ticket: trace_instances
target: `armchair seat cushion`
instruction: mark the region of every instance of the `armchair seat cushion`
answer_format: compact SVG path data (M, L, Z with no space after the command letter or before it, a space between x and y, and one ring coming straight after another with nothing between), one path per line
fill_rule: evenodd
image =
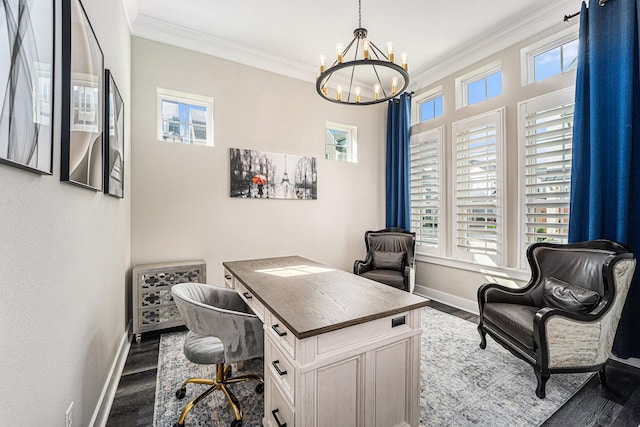
M506 303L487 303L484 307L484 318L486 322L494 325L528 349L535 350L535 345L533 329L534 329L534 318L539 308L534 306L522 305Z
M405 289L404 274L399 271L392 270L374 269L361 273L361 276L372 280L392 286L399 289Z
M201 335L189 331L184 342L184 351L185 355L191 362L199 364L211 364L224 363L225 359L224 352L224 346L221 340L216 337Z

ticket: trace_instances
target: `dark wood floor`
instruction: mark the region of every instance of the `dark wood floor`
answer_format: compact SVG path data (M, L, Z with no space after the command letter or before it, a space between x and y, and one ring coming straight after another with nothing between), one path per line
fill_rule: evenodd
M607 387L601 387L597 374L560 409L541 426L547 427L600 426L625 427L640 427L640 369L610 359L607 365ZM118 387L107 423L107 427L131 427L135 426L146 427L153 425L153 417L160 333L149 333L144 335L140 344L133 342ZM478 316L431 300L431 307L472 322L477 323Z

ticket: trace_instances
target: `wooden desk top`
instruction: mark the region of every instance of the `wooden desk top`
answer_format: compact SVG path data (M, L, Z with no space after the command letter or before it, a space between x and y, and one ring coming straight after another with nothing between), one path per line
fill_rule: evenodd
M230 262L222 263L250 292L298 338L302 339L425 306L429 300L383 284L297 256L284 257Z

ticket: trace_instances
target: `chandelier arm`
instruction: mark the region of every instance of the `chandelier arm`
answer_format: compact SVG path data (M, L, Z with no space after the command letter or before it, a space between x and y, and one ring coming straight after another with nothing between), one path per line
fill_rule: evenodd
M342 52L343 58L346 58L346 56L349 50L357 39L357 37L354 37L352 40ZM357 44L356 46L356 55L357 53ZM337 59L336 62L337 64ZM335 66L335 63L334 64Z
M351 92L353 84L354 75L355 71L355 66L353 66L351 70L351 76L349 85L348 98L348 102L350 102Z
M384 98L387 98L387 95L378 73L377 68L376 70L375 64L372 64L372 67L375 73L378 83L379 84L384 96Z
M372 50L374 54L376 54L376 56L379 59L378 55L375 53L377 52L376 51L380 53L385 60L389 60L388 56L380 49L370 40L369 41L370 47L374 48Z

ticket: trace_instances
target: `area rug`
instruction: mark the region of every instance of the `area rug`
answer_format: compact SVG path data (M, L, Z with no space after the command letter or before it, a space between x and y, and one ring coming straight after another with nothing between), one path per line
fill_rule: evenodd
M421 362L420 426L424 427L447 426L483 426L502 427L537 426L546 420L584 384L592 374L571 374L553 375L547 383L545 400L535 397L536 378L530 365L518 359L489 338L487 348L481 351L475 324L427 307L422 312L423 328ZM175 332L161 335L154 419L154 427L172 427L177 420L184 404L201 392L205 386L189 385L185 399L178 400L174 394L187 377L212 377L214 367L193 364L184 357L182 349L185 332ZM186 426L227 427L233 419L233 413L222 394L215 392L186 415ZM263 396L255 393L255 385L252 381L234 385L232 389L242 404L244 426L260 426L263 415ZM255 359L244 364L242 373L249 372L263 374L263 359Z

